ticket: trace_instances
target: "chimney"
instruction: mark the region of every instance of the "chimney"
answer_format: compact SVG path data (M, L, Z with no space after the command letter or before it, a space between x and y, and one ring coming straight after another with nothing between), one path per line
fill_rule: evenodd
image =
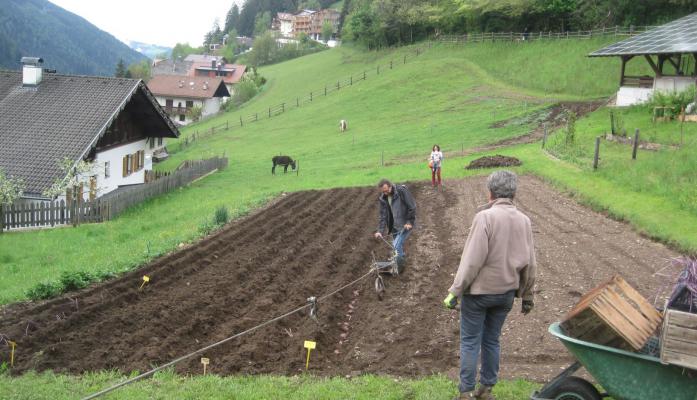
M43 59L36 57L22 57L21 62L23 65L23 86L38 86L42 80L42 68L39 64L43 63Z

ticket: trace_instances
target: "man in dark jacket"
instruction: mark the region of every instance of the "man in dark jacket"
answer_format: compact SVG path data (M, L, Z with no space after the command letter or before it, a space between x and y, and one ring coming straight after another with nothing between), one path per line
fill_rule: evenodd
M381 191L379 198L379 223L378 228L374 236L380 238L387 227L387 232L393 235L393 243L396 253L398 266L403 264L405 258L404 249L404 243L412 231L415 222L416 212L416 204L412 195L404 185L395 185L386 179L382 179L378 185Z

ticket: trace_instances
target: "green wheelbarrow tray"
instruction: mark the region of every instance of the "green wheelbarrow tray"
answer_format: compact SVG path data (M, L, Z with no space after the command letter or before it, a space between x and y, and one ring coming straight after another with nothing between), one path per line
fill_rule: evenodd
M566 336L557 322L549 326L549 332L560 339L569 352L578 360L539 391L530 396L534 400L594 400L610 396L615 400L697 400L697 372L671 365L662 364L658 358L591 343ZM571 376L582 365L586 370L608 393L601 394L588 382L580 378Z

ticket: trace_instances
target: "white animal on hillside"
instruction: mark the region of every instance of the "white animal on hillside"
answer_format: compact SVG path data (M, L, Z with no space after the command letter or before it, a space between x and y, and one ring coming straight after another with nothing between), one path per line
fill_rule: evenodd
M340 132L343 132L347 130L347 121L345 120L340 120L339 126L340 128Z

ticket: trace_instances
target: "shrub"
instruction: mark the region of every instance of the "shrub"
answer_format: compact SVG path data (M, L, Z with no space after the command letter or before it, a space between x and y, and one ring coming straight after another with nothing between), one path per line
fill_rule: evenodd
M65 272L61 275L60 280L62 287L63 291L71 291L81 289L89 285L94 279L90 273L81 271L75 272Z
M31 288L26 292L28 298L33 300L37 300L48 299L56 296L62 292L62 288L61 285L55 282L42 282L37 284Z
M224 225L230 220L230 216L229 211L226 206L220 206L215 210L214 217L214 224L218 226L220 226Z
M215 229L215 225L209 221L207 218L200 223L198 227L198 231L201 236L205 236L209 234Z
M653 113L654 107L668 107L667 111L668 115L663 115L670 117L676 116L680 114L683 108L686 108L688 104L695 102L695 86L691 86L684 91L671 91L667 92L663 91L654 91L647 103L650 112Z

